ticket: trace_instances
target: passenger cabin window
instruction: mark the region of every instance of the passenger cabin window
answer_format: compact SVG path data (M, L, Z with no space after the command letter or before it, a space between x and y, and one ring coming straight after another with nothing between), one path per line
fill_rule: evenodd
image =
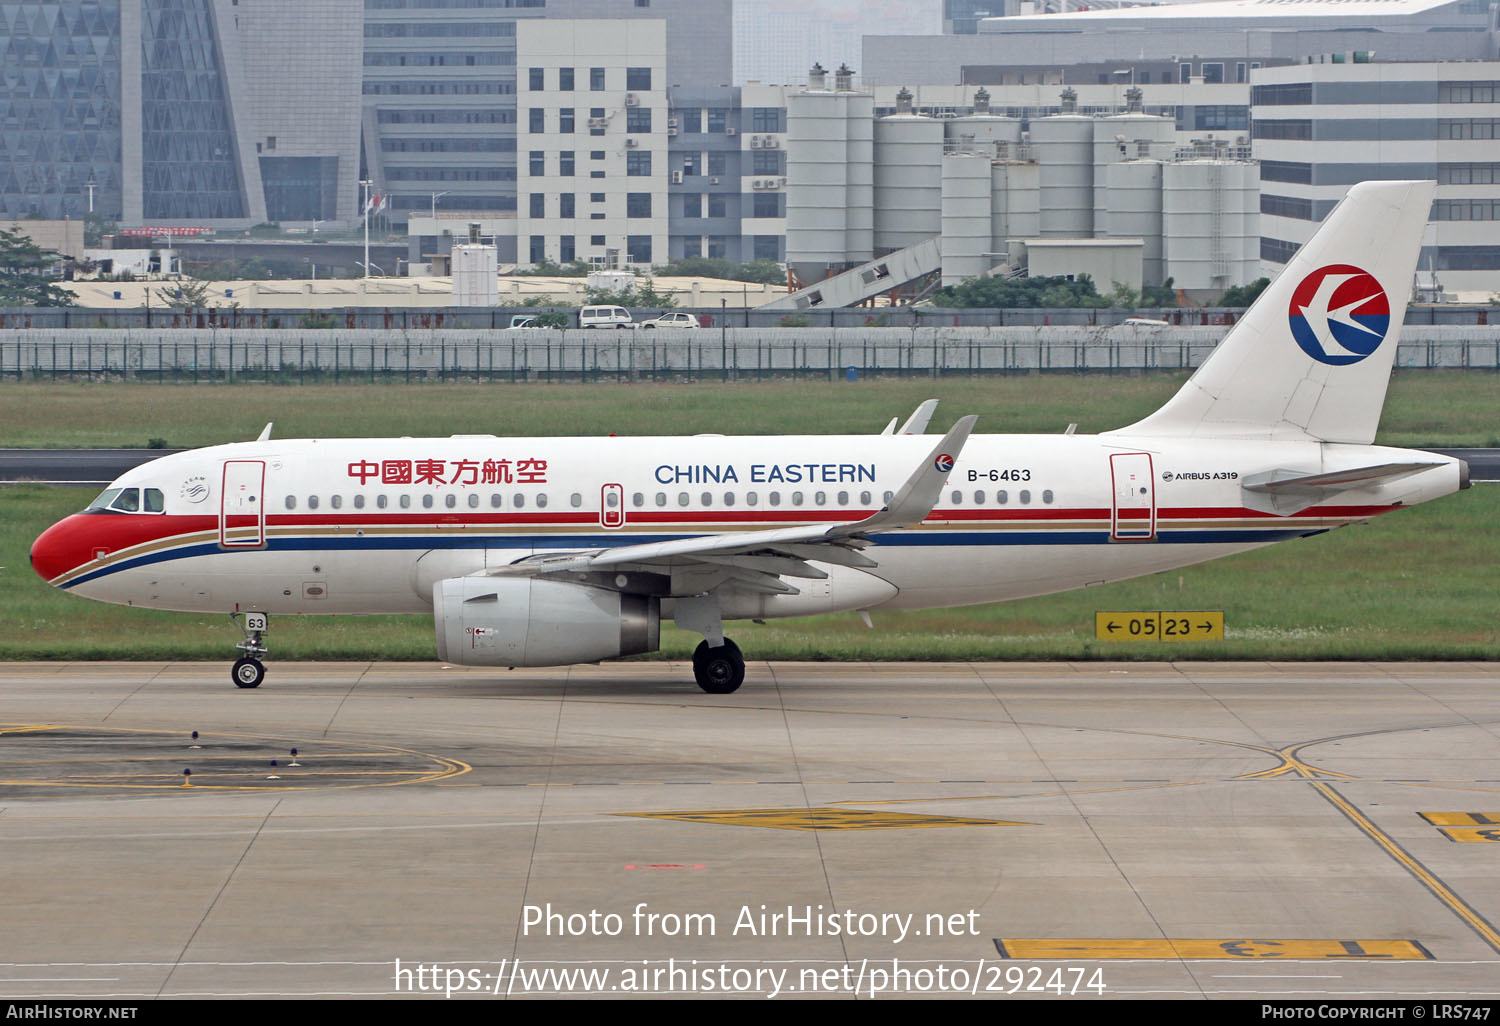
M1054 493L1050 490L1044 490L1042 493L1042 501L1046 504L1052 504L1054 500Z
M313 510L318 508L319 502L317 495L309 495L307 502L308 509Z
M430 494L426 494L422 496L422 504L423 508L428 509L432 508L434 503L434 497Z
M331 508L338 509L342 507L342 497L337 494L331 495L330 502Z
M749 506L756 506L758 503L758 493L753 491L746 494L746 504Z
M491 509L500 509L503 504L503 496L499 493L492 493L490 500Z
M399 498L399 506L403 509L408 509L411 505L411 496L407 494L402 494Z
M535 503L538 508L545 508L548 504L548 497L546 493L539 493L536 497Z
M353 507L356 509L363 509L365 506L365 498L362 494L353 495Z
M292 495L287 495L284 502L286 510L292 510L296 509L296 498Z
M450 493L445 498L445 506L449 509L454 509L457 505L457 496Z
M376 500L376 504L379 509L386 509L388 505L388 496L382 493L377 496Z
M472 509L477 509L480 504L480 496L476 493L470 493L468 497L468 506Z

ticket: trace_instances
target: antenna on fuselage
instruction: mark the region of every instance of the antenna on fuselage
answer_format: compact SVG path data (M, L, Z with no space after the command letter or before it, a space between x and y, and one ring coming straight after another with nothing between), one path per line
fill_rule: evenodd
M273 426L273 422L268 422L256 439L256 441L265 441L270 439Z

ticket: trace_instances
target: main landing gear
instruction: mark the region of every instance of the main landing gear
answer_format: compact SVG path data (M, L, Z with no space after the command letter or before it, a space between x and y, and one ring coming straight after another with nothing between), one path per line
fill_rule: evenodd
M257 688L265 678L265 668L260 659L269 652L263 641L263 636L268 627L268 617L265 613L230 613L232 620L244 635L244 640L235 647L246 654L234 663L231 672L231 679L238 688Z
M711 694L728 694L737 690L743 682L745 674L745 661L740 649L733 641L725 638L722 646L710 647L708 640L701 642L694 652L692 657L695 679L702 690Z

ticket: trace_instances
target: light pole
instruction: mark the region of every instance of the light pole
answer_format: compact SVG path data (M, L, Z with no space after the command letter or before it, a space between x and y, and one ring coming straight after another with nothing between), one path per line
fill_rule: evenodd
M431 216L435 223L436 220L436 200L441 197L450 194L453 190L446 190L448 191L437 192L432 194L432 201Z
M364 221L364 277L369 278L369 241L370 199L370 192L373 182L369 179L363 179L359 182L363 190L364 201L363 205Z
M94 213L94 192L96 188L96 182L91 175L86 184L88 191L88 210L91 215Z
M728 377L727 356L727 299L721 296L721 380L727 382Z

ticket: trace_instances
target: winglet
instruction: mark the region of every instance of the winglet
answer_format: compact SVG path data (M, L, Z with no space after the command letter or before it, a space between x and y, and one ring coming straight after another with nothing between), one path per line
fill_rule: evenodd
M273 422L268 422L263 429L255 441L265 441L270 439L273 426Z
M942 489L952 471L977 419L974 414L959 419L895 494L887 506L864 520L850 525L843 525L830 531L827 537L838 537L864 533L871 530L911 527L919 524L929 515L939 499Z

